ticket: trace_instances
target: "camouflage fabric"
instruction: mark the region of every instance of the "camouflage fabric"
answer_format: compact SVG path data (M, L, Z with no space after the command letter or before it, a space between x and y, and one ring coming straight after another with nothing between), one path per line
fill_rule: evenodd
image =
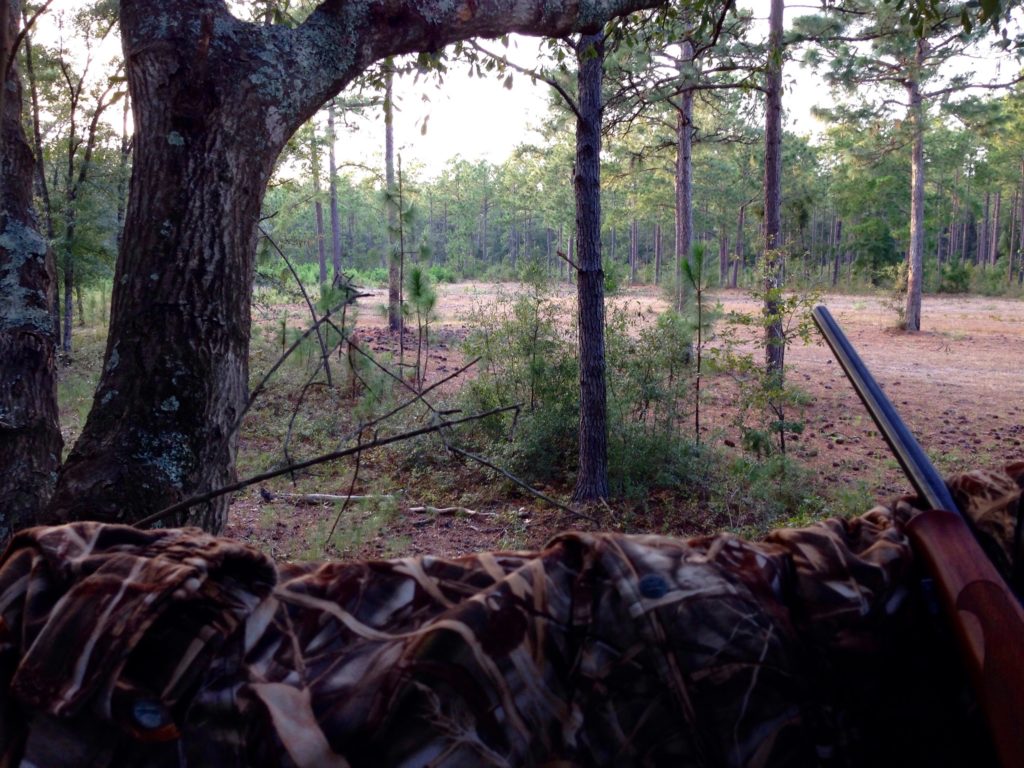
M278 566L244 545L189 530L146 531L89 523L32 529L15 537L0 567L0 766L786 766L987 765L992 761L941 620L930 615L902 526L916 513L910 498L853 519L776 532L758 544L725 534L691 539L575 533L558 536L542 552ZM953 480L952 488L982 531L1012 556L1024 463L1003 472L973 473Z

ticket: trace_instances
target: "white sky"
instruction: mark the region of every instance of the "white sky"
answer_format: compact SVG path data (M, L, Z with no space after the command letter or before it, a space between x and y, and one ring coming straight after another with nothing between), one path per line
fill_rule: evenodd
M506 89L500 77L471 78L462 67L453 67L439 91L430 83L414 83L412 76L396 80L395 91L399 111L394 118L396 150L402 153L404 163L419 163L429 175L438 172L449 158L457 154L469 160L486 160L501 164L517 145L535 140L535 131L546 112L550 87L540 82L532 84L527 76L515 74L512 90ZM830 103L828 89L818 77L791 61L784 70L787 89L784 99L787 129L803 134L818 133L823 125L811 115L811 106ZM367 118L349 121L359 129L354 133L340 136L338 144L339 161L365 162L368 157L383 157L384 132L382 114L367 113ZM529 68L536 61L539 43L537 39L513 36L507 51L497 42L487 43L488 50L507 54L510 61ZM739 5L765 17L762 26L766 33L768 0L740 0ZM790 3L786 15L787 19L813 12L821 6ZM423 119L429 115L426 134L421 134ZM430 102L422 101L425 93Z
M396 79L395 143L406 167L419 163L429 175L435 173L456 153L469 160L485 159L497 164L505 160L516 145L536 139L535 128L546 112L549 87L542 83L532 84L527 76L515 75L513 89L506 89L499 77L471 78L463 66L453 66L440 89L430 80L416 83L411 76ZM816 134L823 126L811 115L811 106L830 103L828 89L817 76L791 61L784 70L787 92L783 100L788 129L803 134ZM384 136L381 109L369 109L366 117L348 120L358 129L351 132L339 131L338 163L382 163ZM72 11L89 0L55 0L51 14L40 20L36 37L52 45L56 39L55 13ZM529 67L537 60L538 39L513 37L507 54L512 61ZM760 19L754 34L765 33L769 0L740 0L739 7L751 9ZM786 9L787 20L821 9L818 2L790 0ZM117 51L114 38L104 46L104 50ZM973 61L970 67L985 70L984 62ZM502 50L499 42L488 43L491 50ZM424 121L429 116L426 133L420 133ZM989 60L987 68L995 70L997 62Z

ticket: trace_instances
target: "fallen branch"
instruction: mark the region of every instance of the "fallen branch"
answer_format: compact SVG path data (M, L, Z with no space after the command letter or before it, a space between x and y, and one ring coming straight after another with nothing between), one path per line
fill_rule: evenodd
M302 505L313 505L383 499L396 499L398 494L343 495L337 494L312 493L306 494L296 493L274 492L261 487L260 494L265 502L270 503L279 500Z
M381 447L420 436L437 432L453 426L478 420L509 411L518 410L519 405L502 407L456 420L440 422L414 430L383 438L375 439L371 442L332 452L262 473L218 489L194 496L169 506L134 523L134 527L145 527L176 513L184 511L194 506L275 477L342 458L368 450Z
M497 513L489 512L480 512L464 507L458 506L439 508L431 506L418 506L416 507L410 507L407 511L411 513L423 513L432 514L438 516L454 515L477 516L497 516Z

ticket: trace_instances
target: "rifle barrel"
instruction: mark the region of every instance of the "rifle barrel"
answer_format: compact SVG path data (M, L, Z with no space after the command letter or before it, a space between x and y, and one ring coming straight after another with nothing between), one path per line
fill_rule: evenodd
M944 509L951 512L960 512L942 478L918 442L903 421L827 308L821 304L812 309L812 317L822 334L900 465L917 492L932 509Z

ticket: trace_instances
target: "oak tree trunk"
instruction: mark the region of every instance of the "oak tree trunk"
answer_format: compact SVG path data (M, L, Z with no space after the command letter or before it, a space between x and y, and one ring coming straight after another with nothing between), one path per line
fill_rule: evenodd
M358 3L324 0L295 28L244 22L232 16L225 0L120 0L120 27L136 127L129 203L115 273L109 333L101 377L86 425L59 477L51 507L52 517L130 522L190 496L222 487L233 480L238 421L247 400L251 288L260 204L275 160L289 138L312 114L375 61L416 50L435 49L457 40L515 32L559 36L604 18L655 4L654 0L590 0L555 6L534 0L481 0L469 6L414 3L407 0L370 0ZM229 499L223 495L167 522L197 524L215 532L223 526ZM21 236L26 226L16 221L16 269L43 261L39 237ZM33 332L49 332L49 318L29 326ZM5 308L12 292L6 280L0 283ZM2 333L9 333L6 311Z
M38 522L51 493L61 457L62 441L58 420L55 368L56 341L51 314L55 281L52 253L39 233L32 202L34 159L22 126L22 92L18 69L12 49L20 27L20 2L4 0L0 22L0 62L12 62L0 87L0 293L0 441L0 543L15 530Z

